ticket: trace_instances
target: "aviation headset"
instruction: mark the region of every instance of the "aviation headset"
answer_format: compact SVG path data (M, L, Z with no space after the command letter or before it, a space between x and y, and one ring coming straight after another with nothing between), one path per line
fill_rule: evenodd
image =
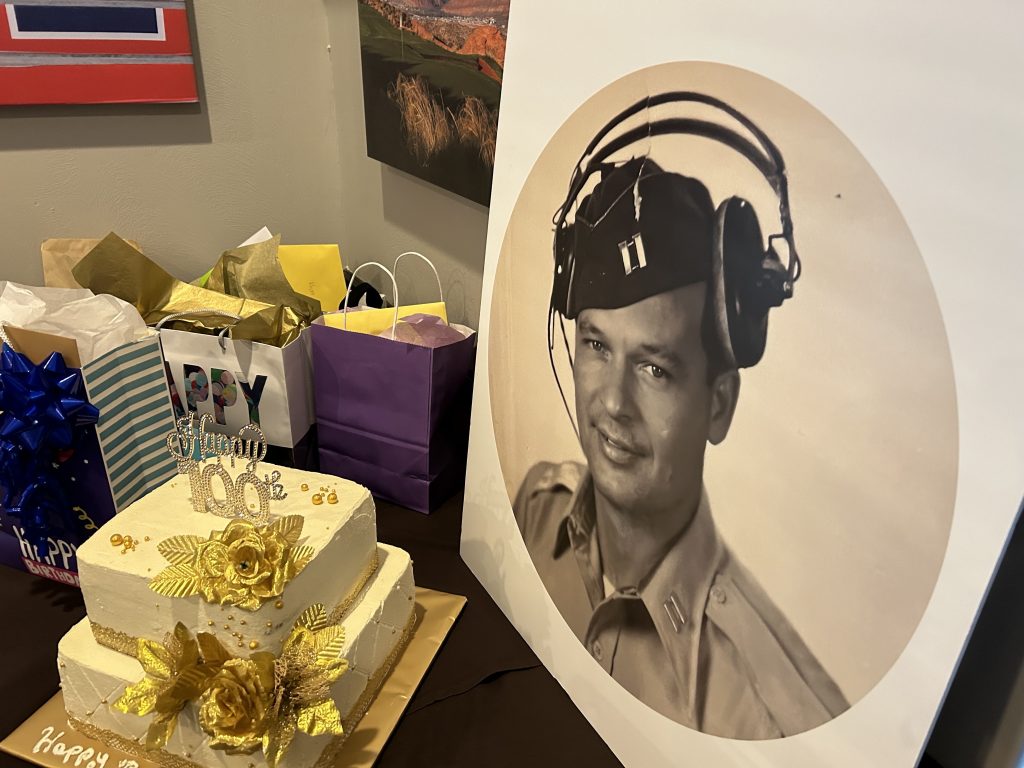
M640 141L661 135L693 135L708 138L730 147L748 160L766 179L778 198L781 231L769 236L765 247L758 218L751 204L736 195L723 201L714 213L709 300L726 361L737 369L758 364L766 346L768 312L793 296L793 287L800 274L800 261L795 245L784 161L777 147L753 121L721 100L697 92L677 91L646 97L619 113L598 132L581 156L574 169L565 200L554 213L554 274L550 304L548 330L549 354L554 350L554 315L573 321L578 313L571 310L571 299L578 258L582 261L587 255L574 253L575 227L588 224L567 221L590 177L617 167L605 161L614 153ZM679 102L707 105L733 118L755 139L754 143L734 128L704 119L677 117L649 120L605 142L611 132L638 113L660 105ZM784 265L774 245L781 240L788 246L788 263ZM568 351L568 342L563 324L562 333Z

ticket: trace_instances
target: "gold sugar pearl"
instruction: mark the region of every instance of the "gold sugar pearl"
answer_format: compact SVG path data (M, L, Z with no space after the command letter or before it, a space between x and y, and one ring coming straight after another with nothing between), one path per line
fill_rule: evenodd
M229 625L228 624L224 624L223 627L225 629L229 629Z
M229 615L228 618L229 621L233 621L234 620L234 616L233 615Z
M327 497L327 502L330 504L338 504L338 497L335 491L331 491Z
M237 645L239 647L243 647L243 645L244 645L242 640L238 640Z
M252 651L253 650L257 649L259 646L259 642L255 640L253 640L249 642L249 647Z
M308 491L309 487L307 483L302 483L300 487L301 491Z
M119 534L113 534L110 538L111 545L115 546L121 546L124 540L123 536Z
M323 505L323 498L322 494L318 493L312 496L312 503L315 505Z
M265 623L267 628L272 628L273 626L273 622L269 621Z
M151 540L149 536L145 536L144 539L144 541L149 542Z
M213 620L209 620L208 622L208 626L214 626L215 622Z
M238 622L242 625L246 625L246 623L247 623L245 619L243 619Z
M274 605L275 608L279 609L283 608L283 604L284 605L282 600L277 600Z

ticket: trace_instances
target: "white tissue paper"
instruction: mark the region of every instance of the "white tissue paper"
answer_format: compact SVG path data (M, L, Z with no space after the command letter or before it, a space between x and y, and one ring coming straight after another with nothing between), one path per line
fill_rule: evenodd
M82 366L119 347L152 334L135 307L111 295L96 295L91 290L26 286L0 280L0 324L76 339Z

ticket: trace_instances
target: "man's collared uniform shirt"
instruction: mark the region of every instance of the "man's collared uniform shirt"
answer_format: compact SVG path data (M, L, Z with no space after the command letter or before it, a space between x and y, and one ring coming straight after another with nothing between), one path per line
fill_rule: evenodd
M849 707L838 687L749 572L733 558L717 534L705 493L696 514L677 541L638 586L616 589L603 575L597 536L592 480L582 465L573 462L560 464L539 463L527 474L513 508L531 557L556 607L595 660L626 689L649 706L673 720L706 733L737 739L765 739L793 735L828 721Z

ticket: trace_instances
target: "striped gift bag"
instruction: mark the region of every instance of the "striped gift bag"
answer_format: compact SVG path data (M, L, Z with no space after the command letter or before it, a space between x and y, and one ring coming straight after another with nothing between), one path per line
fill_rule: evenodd
M174 431L175 421L165 375L159 337L155 334L151 337L118 348L84 366L82 370L90 402L100 410L100 417L96 429L116 510L120 511L176 473L176 463L166 448L166 435Z
M117 513L176 474L176 463L166 448L166 435L175 429L174 411L167 383L159 335L153 330L149 336L116 348L80 367L88 401L100 411L97 423L82 430L74 455L56 470L58 481L66 494L79 521L78 531L53 531L44 545L34 541L8 511L0 508L0 555L9 550L11 558L0 557L1 562L12 561L34 574L78 586L76 548ZM37 364L45 354L37 347L30 356ZM46 334L37 334L35 338L46 338Z

